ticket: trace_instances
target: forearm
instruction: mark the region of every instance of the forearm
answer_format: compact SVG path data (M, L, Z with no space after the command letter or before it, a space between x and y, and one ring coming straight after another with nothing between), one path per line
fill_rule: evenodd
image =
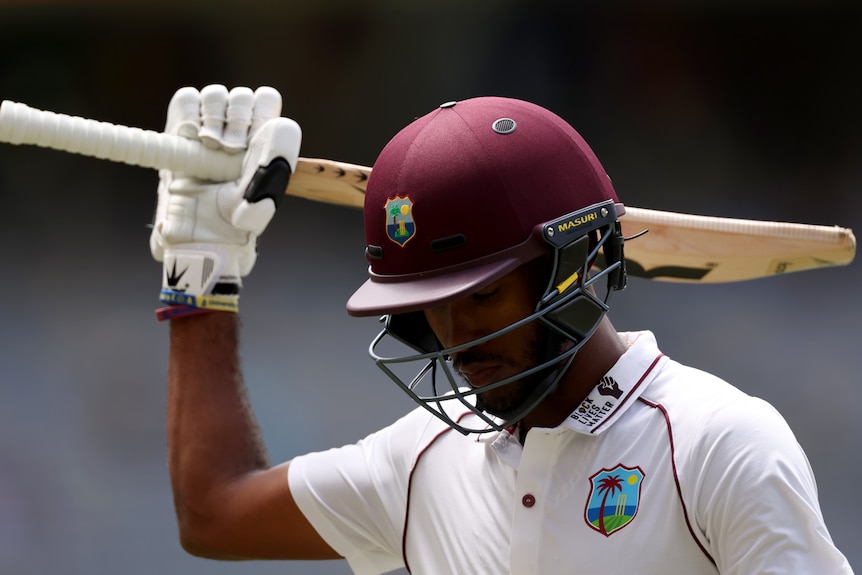
M188 522L210 522L221 491L244 474L268 468L268 461L257 423L250 408L241 373L239 354L239 317L232 313L211 313L172 320L168 377L168 454L172 489L181 533Z

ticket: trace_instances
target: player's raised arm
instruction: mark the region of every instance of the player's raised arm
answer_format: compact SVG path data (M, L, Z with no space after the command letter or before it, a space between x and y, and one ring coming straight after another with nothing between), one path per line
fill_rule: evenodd
M229 92L224 86L209 86L200 91L187 87L175 93L168 110L166 132L201 141L210 147L244 155L242 174L238 180L226 182L203 181L165 170L160 171L157 208L150 243L154 258L163 263L163 285L159 299L166 306L157 311L159 318L171 320L168 403L169 465L180 536L184 548L192 554L216 558L332 558L337 556L306 521L289 492L286 465L271 467L246 395L239 362L238 301L243 278L252 270L256 256L256 241L273 216L298 158L301 134L298 124L281 116L281 97L273 88L237 88Z

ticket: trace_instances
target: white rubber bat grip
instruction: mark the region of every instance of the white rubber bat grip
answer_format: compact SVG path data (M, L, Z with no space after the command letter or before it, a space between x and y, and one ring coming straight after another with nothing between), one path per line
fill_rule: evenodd
M241 175L243 154L231 154L207 148L199 142L169 134L129 127L35 109L23 104L5 100L0 107L0 142L34 145L147 168L165 169L193 177L218 181L234 180Z

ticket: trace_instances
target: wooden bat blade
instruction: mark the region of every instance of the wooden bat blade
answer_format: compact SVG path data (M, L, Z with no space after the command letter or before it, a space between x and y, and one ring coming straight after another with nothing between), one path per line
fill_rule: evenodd
M631 207L620 220L625 237L630 237L646 229L646 234L626 242L624 246L629 275L665 281L709 283L733 282L820 268L848 265L855 257L856 241L852 230L836 226L824 226L691 215Z
M856 243L852 230L835 226L825 226L692 215L641 208L627 207L621 222L624 235L629 238L647 230L645 234L625 243L625 252L629 275L663 281L691 283L710 283L733 282L826 267L847 265L854 259ZM365 187L372 168L323 159L300 158L297 169L288 186L287 193L298 197L362 208Z

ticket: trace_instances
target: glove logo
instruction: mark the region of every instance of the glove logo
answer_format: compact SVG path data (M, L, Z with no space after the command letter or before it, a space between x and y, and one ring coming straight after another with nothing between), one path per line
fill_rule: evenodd
M387 236L393 241L403 247L407 242L414 237L416 229L413 217L413 202L409 196L398 196L391 198L385 204Z
M176 291L185 291L184 287L183 289L179 288L178 285L183 276L188 270L188 267L177 274L177 263L174 259L173 265L170 271L166 270L166 275L165 282L168 287Z

